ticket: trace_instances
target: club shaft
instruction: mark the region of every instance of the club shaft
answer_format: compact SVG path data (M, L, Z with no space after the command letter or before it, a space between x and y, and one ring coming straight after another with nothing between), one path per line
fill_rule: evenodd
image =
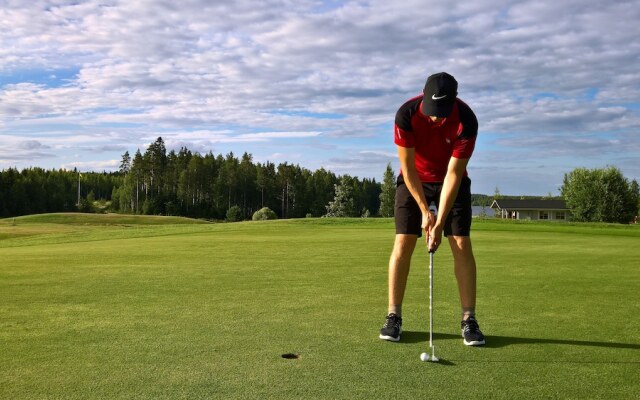
M434 252L429 253L430 258L429 273L429 330L429 339L430 349L433 350L433 266Z

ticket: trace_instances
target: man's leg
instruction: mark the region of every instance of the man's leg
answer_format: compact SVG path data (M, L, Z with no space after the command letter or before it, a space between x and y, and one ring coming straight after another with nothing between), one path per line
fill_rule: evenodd
M401 316L401 310L399 313L394 310L394 306L400 306L403 300L408 276L410 268L410 261L417 242L417 235L405 234L397 234L395 238L394 246L389 263L389 275L388 279L389 295L389 313L393 312Z
M400 339L402 320L402 312L401 308L410 267L411 257L416 245L417 239L417 235L407 234L396 234L393 250L389 261L388 280L388 315L385 323L380 332L379 338L384 340L399 341Z
M463 312L463 320L475 314L476 298L476 264L472 249L471 241L469 236L454 236L452 235L448 237L454 260L454 269L459 291L461 305Z
M481 345L485 344L484 336L480 330L475 316L476 296L476 264L469 236L456 236L450 235L449 240L454 260L454 269L459 291L460 299L463 314L461 325L465 345Z

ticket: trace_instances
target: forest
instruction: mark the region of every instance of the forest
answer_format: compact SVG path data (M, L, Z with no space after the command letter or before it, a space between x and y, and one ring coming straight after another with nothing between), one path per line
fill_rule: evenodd
M346 216L374 216L379 213L381 185L374 179L352 177L348 175L339 176L322 168L314 171L290 163L254 163L251 154L245 153L239 157L232 153L221 155L195 153L184 147L177 151L167 151L163 139L160 137L143 152L138 149L133 156L125 151L118 172L83 172L75 170L45 170L41 168L29 168L21 171L11 168L0 172L0 218L39 213L73 211L105 211L136 214L159 215L175 215L216 220L223 220L232 207L239 208L239 219L250 219L254 212L264 207L270 208L281 218L319 217L328 214L328 204L334 200L336 187L341 187L349 194L351 205Z
M296 218L329 216L344 217L393 216L393 196L395 192L395 175L389 164L384 174L383 182L344 175L339 176L323 168L314 171L286 162L277 165L271 162L258 163L246 152L239 157L232 153L215 155L211 152L203 155L183 147L178 151L167 151L163 138L159 137L142 152L138 149L132 157L128 151L123 153L118 172L89 172L59 169L46 170L37 166L19 171L15 167L0 171L0 218L51 212L112 212L129 214L168 215L217 220L228 219L229 210L234 209L234 220L249 220L256 211L266 207L275 212L277 218ZM541 198L536 196L502 196L497 186L494 195L472 194L472 205L489 206L494 198Z

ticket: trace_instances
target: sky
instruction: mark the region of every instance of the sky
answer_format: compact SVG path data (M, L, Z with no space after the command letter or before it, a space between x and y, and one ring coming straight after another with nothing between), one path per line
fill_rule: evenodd
M0 169L37 167L103 171L117 171L125 150L134 155L161 136L169 150L184 147L204 154L251 153L254 162L293 163L311 170L325 168L336 173L380 180L388 163L400 170L392 134L396 110L408 99L420 94L430 73L449 71L459 82L459 97L472 107L480 123L476 147L468 167L473 193L513 195L558 195L565 174L578 167L595 168L616 165L628 179L640 179L640 0L472 1L385 1L248 0L226 1L198 0L77 1L59 0L0 0Z

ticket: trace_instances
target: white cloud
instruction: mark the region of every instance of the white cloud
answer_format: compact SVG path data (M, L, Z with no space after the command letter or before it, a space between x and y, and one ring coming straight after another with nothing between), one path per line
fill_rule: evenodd
M427 75L444 69L454 74L460 82L460 97L469 103L479 117L481 135L489 133L505 136L497 146L523 142L535 150L519 157L532 162L543 153L546 160L591 158L594 150L579 139L599 136L604 150L612 148L602 136L607 134L630 148L638 147L640 72L637 68L640 9L634 2L583 2L575 0L556 2L489 0L459 3L441 0L429 2L349 1L323 8L323 2L284 0L214 2L203 0L167 1L3 1L0 17L10 28L0 31L0 142L10 135L51 147L39 155L55 154L66 161L73 151L96 161L114 158L119 149L134 151L162 135L171 146L188 145L202 152L212 150L261 152L253 143L285 143L293 139L313 141L316 151L301 160L318 165L334 165L346 172L351 165L363 173L381 175L387 160L395 158L391 130L395 111L408 98L419 93ZM42 70L45 77L58 76L57 69L78 71L77 75L57 86L18 77L24 70ZM558 154L554 143L526 141L533 136L569 138L565 142L576 146L571 154ZM0 169L31 153L11 140L0 164ZM353 149L388 152L366 167L367 158Z
M47 149L51 147L49 146L43 145L43 144L36 140L27 140L20 142L17 147L20 149L27 150L43 149Z
M110 171L117 170L122 160L116 159L111 160L99 161L98 162L94 161L84 162L80 161L76 162L65 163L60 166L61 169L71 170L75 168L81 171L90 171L95 172Z
M271 139L282 139L301 138L305 138L316 137L320 135L320 132L262 132L258 133L244 134L238 136L237 139L246 140L255 140L259 141Z

